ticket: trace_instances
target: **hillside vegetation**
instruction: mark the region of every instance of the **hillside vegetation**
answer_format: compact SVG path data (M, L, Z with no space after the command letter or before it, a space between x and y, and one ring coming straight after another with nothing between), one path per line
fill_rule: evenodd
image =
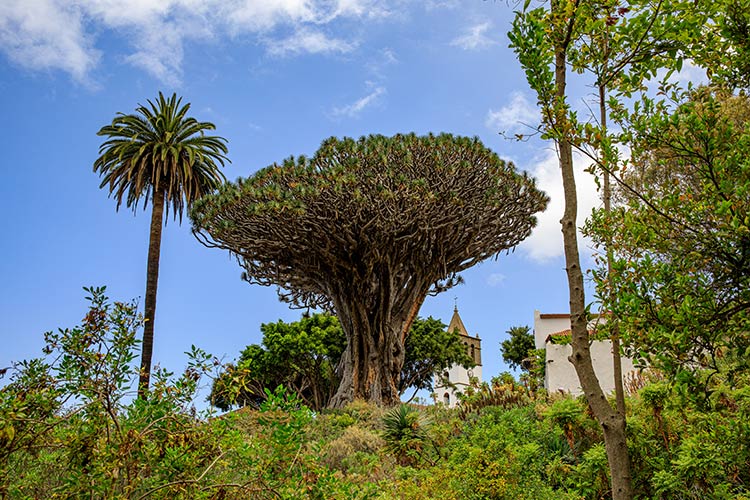
M110 303L102 288L88 289L91 306L80 326L46 334L45 357L16 365L9 384L0 390L0 497L16 499L67 498L124 499L196 498L213 499L366 499L596 499L609 497L607 460L600 430L583 400L531 392L507 374L470 391L460 408L396 406L386 410L358 400L339 410L312 412L282 386L270 392L258 410L242 410L219 416L197 413L192 402L204 376L217 369L213 358L193 347L187 369L179 378L158 369L146 400L131 397L138 377L134 362L138 348L134 335L142 320L131 303ZM688 390L679 380L669 383L654 375L631 381L628 403L628 439L633 467L633 483L637 498L690 499L747 499L750 476L750 387L745 377L729 382L716 375L705 380L705 391Z

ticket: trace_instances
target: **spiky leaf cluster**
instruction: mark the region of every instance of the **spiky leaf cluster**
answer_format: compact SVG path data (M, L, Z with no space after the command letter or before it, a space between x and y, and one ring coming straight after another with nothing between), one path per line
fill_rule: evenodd
M422 136L410 134L388 137L373 135L358 139L326 139L313 157L292 157L257 172L254 176L224 186L218 193L200 200L191 213L195 234L204 244L231 250L246 270L245 278L252 283L280 286L282 297L299 306L333 307L334 297L358 295L370 302L390 300L396 309L414 301L413 291L418 294L453 284L459 272L516 245L529 234L536 221L534 214L546 208L547 197L535 188L534 181L504 161L475 138L455 137L448 134Z
M171 209L175 217L181 220L185 204L189 205L195 200L217 187L226 180L218 167L228 161L226 141L223 137L205 135L205 131L215 129L212 123L199 121L187 115L191 104L181 105L182 99L173 94L168 99L160 92L157 102L147 101L149 106L139 105L135 114L118 113L112 123L101 128L97 135L108 137L99 148L100 155L94 163L94 171L102 176L101 188L108 187L110 194L116 198L118 210L122 203L135 211L141 198L145 209L156 190L165 193L167 212Z

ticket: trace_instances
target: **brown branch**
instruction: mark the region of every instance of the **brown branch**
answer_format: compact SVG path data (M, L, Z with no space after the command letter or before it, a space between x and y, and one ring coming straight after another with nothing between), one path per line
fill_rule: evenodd
M182 484L186 485L199 483L206 475L215 465L227 452L221 452L196 479L186 479L173 481L153 488L149 490L140 496L137 500L142 500L159 490L173 486Z

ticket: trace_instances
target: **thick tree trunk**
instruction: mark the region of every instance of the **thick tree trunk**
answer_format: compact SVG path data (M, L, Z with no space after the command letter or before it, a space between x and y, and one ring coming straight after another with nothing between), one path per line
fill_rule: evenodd
M140 366L140 373L138 391L138 398L144 398L149 386L153 347L154 325L159 268L160 250L165 199L163 191L155 191L153 198L148 255L147 260L146 293L145 292L144 316L145 320L142 347L142 354Z
M384 406L394 405L399 402L398 382L405 357L404 344L401 339L402 321L397 317L373 314L360 304L344 304L337 300L336 312L348 342L340 364L341 381L338 390L329 403L330 408L339 408L356 399L363 399Z
M628 500L632 498L629 456L627 447L624 416L611 407L595 374L590 354L588 329L585 308L585 297L577 238L577 194L573 168L572 145L565 130L568 122L563 105L566 89L566 45L555 47L555 80L558 103L555 120L562 137L557 140L559 160L564 188L565 210L561 221L570 299L572 354L570 360L573 364L588 402L603 431L611 476L612 496L613 500Z

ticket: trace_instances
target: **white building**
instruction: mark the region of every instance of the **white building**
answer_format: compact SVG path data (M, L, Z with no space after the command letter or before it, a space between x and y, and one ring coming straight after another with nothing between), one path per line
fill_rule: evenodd
M466 369L459 365L454 365L443 374L443 378L447 379L450 384L442 385L435 385L433 389L435 400L444 404L449 407L455 407L458 402L458 394L462 393L469 386L471 377L476 377L480 383L482 379L481 348L481 340L478 334L472 337L465 327L456 307L448 327L448 331L452 331L456 330L462 342L466 347L468 353L474 361L476 365L474 368ZM440 384L440 380L436 375L436 384Z
M582 394L577 374L569 358L572 353L572 347L569 342L559 343L556 338L570 337L571 332L570 314L542 314L536 309L534 315L534 330L535 348L540 349L545 349L545 389L549 392L568 392L574 395ZM614 379L612 345L611 340L593 340L590 346L592 361L596 375L604 392L609 393L614 391ZM632 359L623 356L621 360L623 376L626 380L639 370L634 367ZM603 320L597 317L589 325L589 331L595 331L596 323Z

